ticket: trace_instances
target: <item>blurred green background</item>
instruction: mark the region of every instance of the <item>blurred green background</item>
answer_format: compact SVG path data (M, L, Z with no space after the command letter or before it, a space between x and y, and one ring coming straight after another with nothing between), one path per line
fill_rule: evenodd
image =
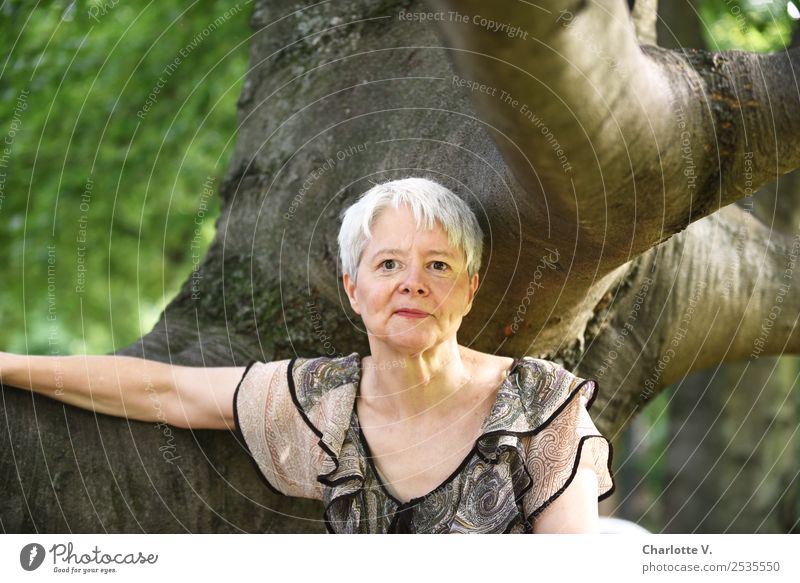
M106 353L135 341L152 328L162 311L209 246L220 207L216 194L237 137L236 104L247 68L252 3L219 1L134 3L110 0L103 2L30 2L3 2L0 8L0 30L7 52L0 75L0 139L13 142L0 144L0 257L6 275L0 288L1 351L38 354Z

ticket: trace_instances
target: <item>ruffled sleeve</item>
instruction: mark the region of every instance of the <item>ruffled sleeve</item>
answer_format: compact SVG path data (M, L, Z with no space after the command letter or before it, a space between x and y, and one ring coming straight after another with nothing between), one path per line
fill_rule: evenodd
M525 452L526 464L533 483L523 500L526 515L531 524L545 508L564 492L574 477L580 464L587 464L593 468L597 476L598 489L597 494L599 502L611 495L615 488L611 467L613 452L611 444L597 429L588 412L597 394L597 382L593 379L584 379L572 374L554 363L548 363L552 367L558 367L558 371L545 376L551 381L544 385L542 399L547 403L545 419L533 434L523 437L521 445Z
M317 445L318 437L304 418L295 402L296 398L290 389L290 373L293 359L271 362L252 361L248 365L234 393L233 405L236 428L235 433L271 489L283 495L322 500L322 486L317 480L324 454Z

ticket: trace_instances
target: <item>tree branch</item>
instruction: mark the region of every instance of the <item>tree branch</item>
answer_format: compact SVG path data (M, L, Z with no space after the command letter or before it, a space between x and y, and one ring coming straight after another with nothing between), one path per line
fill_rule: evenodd
M712 153L708 160L711 187L706 195L715 195L722 189L721 206L742 198L767 182L800 166L800 89L797 78L800 71L800 47L789 51L767 54L728 51L717 53L689 50L682 53L687 62L702 79L702 93L695 91L684 92L683 107L692 108L702 129L692 141ZM684 77L682 86L691 88L695 80ZM702 97L702 105L707 111L698 111L698 97Z
M721 363L800 352L800 235L792 236L770 229L737 205L731 205L709 217L696 222L666 243L644 254L631 263L629 273L622 284L599 304L595 320L587 327L587 351L577 370L586 376L615 379L614 388L603 396L598 409L601 413L607 407L615 416L604 421L612 431L622 427L646 403L663 388L693 373Z
M455 68L464 77L493 88L488 92L472 91L474 107L495 129L493 136L512 172L535 198L539 187L545 192L552 213L567 217L578 216L583 237L605 245L607 268L620 265L669 236L663 232L664 201L655 204L643 197L653 193L661 199L662 183L640 182L643 176L658 176L663 146L657 137L675 132L671 112L672 90L662 69L640 49L625 3L608 0L590 3L549 0L532 7L522 3L480 3L475 0L460 2L435 0L430 3L441 10L474 13L491 20L523 26L528 36L511 38L482 27L444 20L438 23L445 42L455 49L452 53Z
M657 16L658 0L636 0L633 7L631 16L635 27L636 36L641 44L657 45L657 32L656 28Z
M653 47L640 48L624 2L607 0L590 3L549 0L537 4L434 0L429 3L443 12L469 14L471 19L443 19L437 23L460 75L471 84L474 106L493 128L494 139L513 173L534 198L546 193L550 211L563 217L577 216L582 236L604 246L603 269L615 268L786 171L800 166L800 122L797 87L793 72L799 53L760 55L737 52L670 51ZM523 27L525 35L499 34L496 27L477 25L474 17Z

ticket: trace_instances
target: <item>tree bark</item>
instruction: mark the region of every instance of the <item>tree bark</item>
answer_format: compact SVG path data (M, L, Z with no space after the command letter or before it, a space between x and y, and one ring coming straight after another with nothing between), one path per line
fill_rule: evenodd
M255 5L250 69L240 98L238 142L220 193L222 205L215 239L197 275L188 280L149 334L117 353L198 366L243 365L248 361L369 351L360 322L343 299L336 263L339 212L375 182L413 175L428 176L454 189L476 209L487 238L481 284L472 312L460 331L458 342L486 352L551 358L582 376L598 378L601 389L592 411L599 428L612 440L650 398L668 384L719 362L798 350L799 284L785 273L796 254L796 236L777 235L732 202L798 164L797 87L786 79L798 55L690 54L638 45L625 2L542 2L539 9L523 3L343 1L297 8L293 2L261 0ZM6 470L1 515L6 532L323 532L320 503L272 496L262 485L242 449L228 433L189 432L95 415L4 389ZM403 15L438 12L467 18L421 22ZM180 460L166 462L163 447L173 447ZM510 25L519 25L519 38L510 38ZM508 24L503 35L488 22Z

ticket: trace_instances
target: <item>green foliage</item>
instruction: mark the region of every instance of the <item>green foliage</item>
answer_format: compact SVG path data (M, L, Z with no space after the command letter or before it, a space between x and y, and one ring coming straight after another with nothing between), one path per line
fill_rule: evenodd
M659 513L663 505L660 499L667 481L666 477L667 453L669 446L669 406L675 395L674 384L657 394L632 424L635 453L633 463L632 474L638 477L637 499L643 519L639 524L652 532L660 532L665 522L665 517Z
M0 249L6 277L0 292L0 314L5 332L0 350L40 354L105 353L130 343L148 331L210 245L219 211L218 188L237 137L236 104L247 67L252 2L215 1L130 3L117 0L71 2L64 0L40 3L5 2L0 9L0 32L8 50L0 76Z
M787 13L787 0L698 0L698 6L703 26L703 31L707 48L711 50L724 50L737 49L758 52L772 52L782 50L790 44L792 35L797 23Z

